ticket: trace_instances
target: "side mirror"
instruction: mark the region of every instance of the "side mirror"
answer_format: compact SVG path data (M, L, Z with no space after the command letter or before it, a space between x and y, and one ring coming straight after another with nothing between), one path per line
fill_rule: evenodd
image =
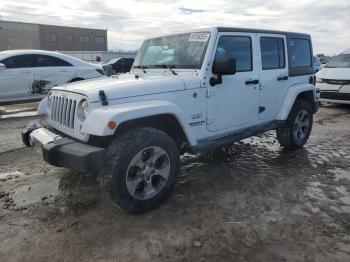
M217 85L222 83L222 75L232 75L236 73L236 59L234 58L230 58L226 59L215 60L213 65L212 72L217 75L217 78L212 77L210 80L210 84L213 86Z
M5 70L6 68L6 66L4 64L0 63L0 70Z

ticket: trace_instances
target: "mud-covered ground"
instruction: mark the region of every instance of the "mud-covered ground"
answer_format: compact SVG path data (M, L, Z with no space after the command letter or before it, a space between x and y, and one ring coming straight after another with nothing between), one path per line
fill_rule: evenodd
M55 168L45 164L37 153L29 148L23 148L19 139L21 130L27 122L37 120L33 117L0 120L0 261L245 261L350 261L350 107L333 107L322 108L316 116L312 135L305 149L294 152L283 151L276 142L274 132L248 139L231 147L196 156L186 155L182 158L182 164L178 182L173 194L161 207L144 215L132 216L110 205L103 195L97 178L90 174L79 174L66 169Z

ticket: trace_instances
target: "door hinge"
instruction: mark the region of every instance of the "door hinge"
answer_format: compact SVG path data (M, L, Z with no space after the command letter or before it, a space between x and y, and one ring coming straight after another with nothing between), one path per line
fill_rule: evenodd
M207 97L215 96L215 92L216 94L215 90L207 89Z
M259 113L260 113L264 112L266 108L262 106L259 106Z

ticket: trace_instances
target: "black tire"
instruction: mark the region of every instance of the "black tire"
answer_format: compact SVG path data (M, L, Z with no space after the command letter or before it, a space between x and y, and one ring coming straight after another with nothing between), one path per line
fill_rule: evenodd
M115 137L108 148L105 166L101 172L103 184L108 198L114 203L119 205L124 210L132 214L137 214L146 212L156 207L169 196L175 184L180 162L179 152L176 144L167 134L160 130L146 127L129 130ZM128 191L127 184L127 172L129 165L138 152L151 146L160 148L166 152L170 161L170 170L169 175L161 190L156 195L151 198L144 200L137 199Z
M277 139L281 146L291 150L295 150L303 147L306 143L311 133L313 121L313 116L312 107L310 103L304 100L297 100L293 106L291 111L284 125L276 130ZM298 140L293 132L296 119L302 111L307 112L308 116L308 127L305 131L305 136L299 139Z

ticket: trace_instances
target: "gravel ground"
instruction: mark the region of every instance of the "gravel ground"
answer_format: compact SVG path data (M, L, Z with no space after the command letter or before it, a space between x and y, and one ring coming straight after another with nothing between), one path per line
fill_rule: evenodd
M90 174L76 173L66 169L52 167L46 164L33 149L23 147L20 141L20 131L28 122L38 120L34 117L0 120L0 261L190 261L350 261L350 107L323 107L316 116L311 138L305 148L294 152L283 151L276 141L274 132L269 132L261 136L247 139L230 147L195 156L187 155L182 157L179 179L173 194L160 208L142 215L131 216L109 204L99 186L98 178Z

